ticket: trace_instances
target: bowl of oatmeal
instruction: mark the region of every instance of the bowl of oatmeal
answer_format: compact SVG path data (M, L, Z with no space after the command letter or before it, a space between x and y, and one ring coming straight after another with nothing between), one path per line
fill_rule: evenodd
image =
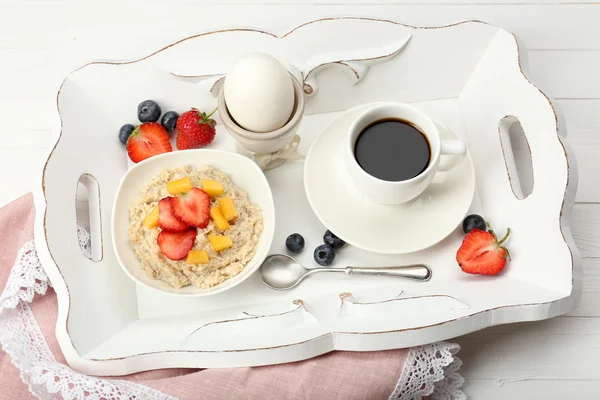
M136 282L164 293L188 296L203 296L222 292L239 284L254 273L268 254L273 237L275 220L273 198L269 185L262 171L252 160L235 153L203 149L162 154L148 159L129 169L122 179L115 196L112 217L112 238L116 257L124 271Z

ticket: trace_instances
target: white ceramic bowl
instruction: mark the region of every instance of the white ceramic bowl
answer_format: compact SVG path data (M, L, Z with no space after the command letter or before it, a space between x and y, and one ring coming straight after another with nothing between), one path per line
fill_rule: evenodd
M130 168L121 180L115 196L112 213L111 230L114 250L118 261L127 275L140 284L163 293L184 296L204 296L219 293L236 286L254 273L268 254L273 239L275 223L275 213L272 192L264 174L255 162L241 155L217 150L198 149L194 150L177 151L152 157ZM206 290L191 286L178 289L174 288L162 281L150 278L141 268L139 262L129 244L128 235L129 218L128 211L142 188L163 169L171 169L188 165L199 167L208 165L228 175L234 184L247 192L251 202L259 205L262 209L264 230L259 239L255 255L238 275Z

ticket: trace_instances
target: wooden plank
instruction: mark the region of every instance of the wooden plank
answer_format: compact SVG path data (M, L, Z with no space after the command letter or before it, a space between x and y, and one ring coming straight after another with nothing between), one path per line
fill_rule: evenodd
M596 394L600 392L600 381L596 380L568 380L557 378L544 380L536 379L516 379L512 380L494 379L486 379L472 378L467 380L462 389L469 399L503 400L510 399L516 400L523 399L563 400L567 399L572 400L579 400L595 398Z
M468 380L474 378L494 378L504 380L554 379L558 377L565 379L597 380L600 376L597 369L597 361L600 356L600 321L596 318L582 318L578 317L568 318L559 317L549 320L527 323L504 325L487 329L456 339L462 347L459 356L466 361L461 370L464 377Z
M600 99L559 99L554 101L558 110L563 113L567 128L567 137L569 142L574 145L600 145Z
M52 140L54 130L60 129L60 120L56 106L56 96L39 98L31 97L14 98L4 97L0 97L0 108L6 116L3 120L2 130L0 128L0 146L9 147L26 147L47 148L54 144Z
M580 303L576 309L565 315L565 317L600 317L600 307L597 306L600 304L600 258L585 258L583 264L583 291Z
M555 51L541 51L533 50L528 52L528 77L551 97L556 99L563 98L600 98L600 80L591 78L598 75L600 64L600 51L579 51L575 50Z
M597 320L600 325L600 311L598 306L600 303L600 292L596 291L583 291L581 301L578 307L569 313L563 316L564 318L579 317L591 318ZM586 284L585 280L590 279L590 275L584 275L584 287ZM597 272L594 277L591 277L591 279L596 280L598 279ZM600 266L596 265L595 267L597 271L600 267Z
M573 234L580 250L585 257L600 257L600 213L598 205L590 204L577 204L574 209ZM600 187L596 184L597 178L600 174L600 165L597 161L600 157L600 145L587 147L574 146L579 168L579 187L576 198L577 202L594 203L600 201ZM29 147L34 148L47 148L53 144L53 133L50 129L36 130L23 130L1 129L0 134L0 146L7 148L25 149Z
M57 120L56 99L55 93L46 97L30 97L20 98L15 96L14 92L0 93L0 109L12 116L5 121L3 128L12 131L22 129L47 129ZM566 122L569 142L573 145L600 145L600 93L596 99L555 99L553 102L562 113ZM69 69L65 66L56 72L57 78L65 76L61 74L68 74ZM22 61L28 62L27 56Z
M420 2L417 0L374 0L370 5L382 6L383 5L468 5L472 6L483 5L524 5L583 4L598 4L592 0L583 1L573 0L504 0L500 1L496 0L427 0ZM358 5L365 4L365 0L311 0L307 1L297 0L252 0L251 5L276 5L280 6L303 5L313 5L317 6L332 5ZM203 6L210 5L214 6L219 5L231 5L250 4L245 0L185 0L185 2ZM52 1L38 0L18 0L22 4L38 4L42 3L61 4L70 4L84 2L92 3L98 0L56 0ZM117 3L122 0L104 0L103 4ZM144 3L160 3L160 0L148 0ZM183 0L171 0L174 4ZM12 0L14 4L17 0Z
M96 56L128 49L125 56L146 54L158 47L189 34L223 27L250 26L266 28L280 34L306 21L324 16L337 16L360 15L390 19L419 26L443 25L469 19L479 19L495 24L515 33L530 49L597 49L600 45L600 32L596 28L596 23L600 18L600 7L596 4L533 4L537 0L528 0L527 4L479 4L489 0L478 1L473 4L467 0L460 1L456 4L431 5L439 0L429 0L427 5L414 0L404 5L392 4L396 0L378 0L375 5L359 5L349 4L360 0L333 0L311 1L311 3L328 3L317 5L304 3L299 0L281 5L282 1L268 0L268 4L256 5L238 4L237 0L226 5L200 4L182 0L169 3L169 14L177 17L177 24L169 24L169 30L147 29L147 21L164 20L164 8L154 1L149 4L136 0L124 7L114 1L108 6L103 2L94 1L40 2L35 4L35 12L31 12L31 5L19 3L9 4L3 7L3 15L8 16L0 27L0 48L27 48L45 49L65 45L76 51L94 50ZM204 15L211 15L199 24L197 17L199 10ZM272 18L276 8L277 18ZM557 29L568 25L569 29ZM336 5L335 1L343 2Z
M23 98L8 97L11 93L5 93L5 97L0 96L0 108L5 116L0 131L0 145L11 143L16 146L18 144L13 141L19 138L16 132L21 132L31 130L50 130L55 126L59 126L60 122L57 111L56 102L56 96L40 98L29 97Z
M583 263L584 280L583 283L583 293L592 293L600 295L600 258L584 258ZM593 316L595 315L600 316L600 310L597 310L595 314L592 315L588 313L584 314L580 312L581 316ZM595 303L596 308L600 308L598 306L600 303ZM583 298L580 306L584 304Z
M579 187L576 199L581 202L600 202L600 185L598 185L598 176L600 176L600 163L598 162L600 154L600 99L572 99L570 100L556 100L557 106L564 116L567 127L567 139L574 150L579 168Z
M0 192L0 206L2 206L23 194L31 192L38 183L41 172L41 167L46 158L48 150L44 148L14 148L0 147L0 157L2 168L0 168L0 182L2 182L2 189Z
M38 50L26 49L0 50L0 59L8 59L12 61L2 67L6 78L0 80L0 98L7 99L19 98L24 99L44 97L53 98L65 76L75 69L94 59L115 59L128 60L146 54L151 50L140 52L135 45L124 43L114 49L94 52L89 49ZM595 76L600 69L600 51L577 51L529 51L528 56L528 74L547 94L556 99L600 98L600 80L587 78ZM589 117L597 103L590 102L588 106L576 113L576 116ZM161 40L148 40L156 44L151 49L160 47ZM573 111L577 104L567 104L567 110Z
M49 148L53 143L51 131L47 129L32 129L12 130L4 128L0 130L0 146L7 149L12 148L44 148L42 149Z
M10 93L10 98L53 97L66 75L92 59L127 60L143 56L171 41L161 37L149 35L143 37L143 45L139 44L142 39L136 35L120 38L120 43L111 42L110 37L97 44L93 39L84 39L81 45L77 44L57 49L3 49L0 43L0 59L12 60L3 66L4 74L8 79L0 79L0 97L6 99ZM600 80L587 78L595 76L600 68L600 50L596 51L568 50L564 51L532 50L527 53L527 66L528 76L550 96L557 99L600 98ZM0 31L0 42L3 35ZM106 45L112 43L112 47Z
M7 189L0 193L0 204L7 202L18 195L32 189L23 183L29 178L33 178L41 166L47 151L44 146L36 147L8 147L3 143L12 143L9 138L0 136L1 144L5 147L0 147L0 159L8 165L14 165L15 168L0 170L0 179ZM600 257L600 204L576 204L573 211L572 224L572 232L576 243L583 257ZM45 131L44 141L50 142L50 131ZM600 292L600 277L596 289ZM23 132L15 132L16 136ZM14 174L15 169L20 174ZM600 264L598 270L600 274Z
M600 174L600 166L598 162L600 154L600 99L559 99L554 101L557 107L563 116L567 127L567 140L573 148L579 168L579 187L576 199L580 202L600 202L600 186L597 178ZM554 81L559 81L560 77L556 76Z
M56 99L55 94L47 97L34 97L28 96L23 98L15 97L13 92L4 98L0 92L0 108L7 115L12 116L4 121L3 128L0 132L0 143L7 143L4 139L3 132L13 132L27 130L47 130L58 123L58 114L56 108ZM585 147L590 146L600 146L600 98L596 99L560 99L554 100L555 105L563 114L566 122L568 135L568 142L572 145ZM63 72L56 72L58 80L58 75ZM15 140L14 135L10 140ZM68 73L65 67L65 74Z
M20 117L7 120L7 126L0 130L0 146L11 147L47 147L53 144L52 139L51 120L58 118L53 102L48 101L40 102L40 107L36 109L35 116L27 114L31 113L28 108L10 107L3 109L7 115L16 115ZM573 147L578 165L579 175L579 183L576 201L588 203L600 202L600 187L597 183L597 178L600 174L600 143L593 143L597 140L592 136L576 136L572 130L569 141L573 142ZM600 234L599 230L600 224L600 213L597 206L587 206L579 205L575 212L574 233L583 254L588 257L600 257ZM18 126L22 124L36 126L43 123L48 129L22 129ZM27 122L33 119L38 119L46 122ZM593 142L588 144L581 142L586 140ZM55 127L60 126L54 122Z
M65 76L79 66L85 63L80 55L70 54L68 50L32 50L12 49L8 50L0 50L0 59L12 61L2 66L4 78L0 80L0 95L4 104L17 100L16 107L28 109L27 102L41 97L46 99L55 97ZM56 108L56 103L54 99L54 108Z
M94 52L89 49L64 49L46 50L24 49L0 50L0 59L10 59L12 62L3 67L5 79L0 80L0 97L5 99L9 97L23 99L45 97L53 97L66 75L93 59L124 60L132 59L149 53L151 49L160 48L161 40L148 40L156 44L146 51L140 53L136 46L125 43L114 49ZM600 69L600 51L539 51L528 51L528 76L548 95L556 99L600 98L600 79L592 79ZM595 106L592 102L589 107Z
M575 155L578 168L578 177L579 175L578 190L576 196L576 201L581 202L591 203L600 201L600 187L598 184L598 176L600 176L600 163L597 161L600 160L600 145L577 145L572 145Z
M574 206L571 224L573 237L583 257L600 257L600 205L596 204L577 204Z
M56 112L56 99L54 90L68 73L86 61L80 57L68 56L68 51L53 52L53 56L62 59L56 62L59 67L52 71L47 70L43 61L36 64L35 60L40 58L40 53L36 51L22 50L18 51L6 51L0 50L0 57L4 58L5 55L14 59L17 63L11 71L14 74L31 76L38 75L44 75L46 80L55 80L51 91L46 90L39 86L35 86L28 90L25 97L19 97L19 91L6 91L0 92L0 108L13 117L6 121L9 125L5 125L4 129L10 130L19 129L43 129L48 127ZM594 95L598 98L570 99L554 99L554 103L564 116L567 125L568 141L574 145L600 145L600 92ZM16 88L8 80L0 80L0 86L5 85L4 89ZM553 80L547 83L551 89L557 86L555 80L560 80L560 75ZM40 92L47 92L46 97L40 97ZM553 61L560 63L560 55ZM35 68L21 67L35 65Z

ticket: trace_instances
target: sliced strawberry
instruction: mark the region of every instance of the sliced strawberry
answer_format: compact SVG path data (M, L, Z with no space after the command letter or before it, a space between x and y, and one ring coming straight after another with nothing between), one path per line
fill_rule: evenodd
M202 190L197 188L192 188L189 192L173 198L173 208L175 217L188 225L200 228L204 228L208 225L210 218L210 198L208 194Z
M159 217L158 224L161 229L165 231L172 232L182 232L190 228L190 226L176 218L173 211L173 197L167 197L160 200L158 204L159 212Z
M193 247L196 237L198 231L194 228L190 228L182 232L173 232L161 231L157 238L158 245L162 253L169 259L177 261L186 258L189 252Z
M136 163L158 154L164 153L173 151L169 139L169 137L165 129L161 124L154 122L142 123L137 129L136 127L129 137L127 143L127 151L130 159Z
M508 229L506 235L502 240L498 241L495 233L491 230L487 232L475 228L468 233L463 240L462 244L457 253L456 260L463 271L471 274L494 275L498 274L504 269L509 253L507 249L501 245L507 238L510 233L510 229Z

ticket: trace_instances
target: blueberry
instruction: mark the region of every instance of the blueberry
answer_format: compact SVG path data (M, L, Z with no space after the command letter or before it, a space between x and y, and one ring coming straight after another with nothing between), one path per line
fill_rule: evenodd
M463 220L462 227L465 234L469 233L472 230L476 228L483 231L486 231L486 223L484 219L480 216L476 214L469 215Z
M138 105L138 117L139 121L143 123L148 122L156 122L160 117L162 111L159 105L155 101L151 100L145 100Z
M120 128L119 133L119 139L123 144L127 144L128 139L131 134L134 130L135 129L134 125L130 124L125 124Z
M314 252L314 258L317 263L322 266L329 266L334 260L335 256L335 252L333 248L326 244L324 244L317 247Z
M161 120L161 125L165 128L167 132L171 132L176 128L176 124L179 117L179 113L172 111L167 111L163 116Z
M324 243L330 246L334 249L338 249L344 246L345 245L345 241L344 241L338 237L329 230L327 230L324 235L323 238Z
M292 233L294 234L289 235L286 240L286 246L289 251L296 253L300 252L303 249L305 245L305 241L302 235L301 235L297 233Z

